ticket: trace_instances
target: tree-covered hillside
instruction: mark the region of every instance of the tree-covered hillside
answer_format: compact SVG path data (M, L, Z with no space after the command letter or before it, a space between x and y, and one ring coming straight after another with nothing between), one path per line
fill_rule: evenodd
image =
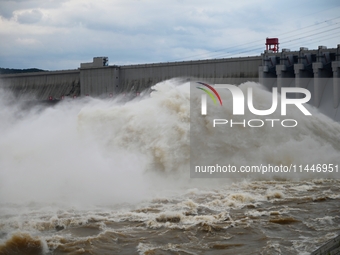
M4 68L0 68L0 74L10 74L21 73L38 72L43 72L46 70L37 69L37 68L21 69L16 69Z

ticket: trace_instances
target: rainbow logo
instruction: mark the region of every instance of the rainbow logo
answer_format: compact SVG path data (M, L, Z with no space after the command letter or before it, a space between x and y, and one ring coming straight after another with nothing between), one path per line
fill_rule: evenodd
M207 89L200 87L195 87L197 88L201 90L202 90L209 95L212 100L213 100L214 104L217 104L217 101L214 95L215 94L217 98L218 99L221 106L222 106L222 101L219 94L218 93L212 86L202 82L196 82L210 89L212 91L210 91Z

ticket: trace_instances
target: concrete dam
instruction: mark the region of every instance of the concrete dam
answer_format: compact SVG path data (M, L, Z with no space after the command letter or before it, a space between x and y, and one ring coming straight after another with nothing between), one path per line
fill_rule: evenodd
M176 62L150 64L128 65L121 66L113 65L107 65L108 61L108 57L95 57L91 63L81 63L78 69L63 71L54 71L33 73L0 75L2 86L13 91L18 96L32 94L37 100L47 100L50 96L54 99L58 99L64 96L77 97L82 96L103 97L107 97L122 93L138 93L162 81L173 78L186 77L192 77L205 79L222 78L239 78L241 77L251 79L258 76L258 67L261 63L261 56L254 57L222 59Z
M72 70L0 75L0 86L11 91L19 98L28 95L37 100L58 100L67 97L73 98L86 96L97 97L111 97L123 93L130 93L135 96L159 82L173 78L181 78L185 80L198 79L214 83L223 80L233 84L248 81L254 81L259 82L267 87L278 87L279 92L281 87L302 87L308 89L312 95L310 103L335 120L340 121L340 111L338 111L340 98L340 44L335 48L329 48L321 46L314 50L301 47L299 51L291 51L285 48L279 53L277 48L267 48L261 55L257 56L176 62L130 65L108 65L108 57L95 57L91 63L81 63L79 68Z

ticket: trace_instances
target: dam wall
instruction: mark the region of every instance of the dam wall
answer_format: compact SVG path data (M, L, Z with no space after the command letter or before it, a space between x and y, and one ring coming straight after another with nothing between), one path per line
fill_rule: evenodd
M29 96L38 100L50 100L61 99L65 97L78 97L86 96L107 98L124 93L130 93L135 96L154 85L162 81L174 78L178 78L188 82L192 79L206 81L212 84L221 82L235 84L247 81L257 81L264 85L270 90L276 86L280 92L282 87L299 87L309 89L312 97L309 103L316 107L322 112L335 120L340 121L340 111L338 111L340 103L340 44L335 48L328 48L320 45L317 49L312 50L302 47L297 51L292 51L283 48L281 52L275 52L271 50L266 50L260 56L232 58L160 63L132 65L108 65L108 57L95 57L92 62L80 64L80 68L72 70L17 74L0 75L0 86L11 91L19 98ZM293 95L297 97L302 95Z
M118 66L106 66L104 67L82 68L79 70L80 74L80 96L85 96L100 97L98 96L107 97L112 97L125 89L121 89L120 80L120 71Z
M189 79L192 77L205 80L208 80L212 82L216 79L226 78L231 81L235 79L247 81L248 80L257 80L258 76L258 68L261 63L261 56L256 56L254 57L233 58L223 59L203 60L193 61L175 62L151 64L135 65L126 65L120 67L119 86L118 92L140 92L159 82L173 78L178 78Z
M162 81L173 78L181 78L187 80L192 77L212 81L223 78L227 78L231 83L233 79L240 81L258 80L258 68L261 63L261 56L255 56L253 57L232 58L220 59L190 61L132 65L125 65L121 66L115 65L108 66L108 57L95 57L91 63L81 63L80 68L72 70L62 71L54 71L34 73L0 75L0 80L2 87L11 90L17 97L27 96L31 96L38 100L59 99L65 97L92 96L93 97L111 97L118 94L127 93L137 94Z
M340 122L340 113L339 109L340 95L340 43L337 48L333 48L329 49L324 46L319 46L317 50L308 50L307 48L301 47L299 51L292 52L287 49L283 49L281 53L277 53L266 51L262 56L262 64L259 68L259 82L264 85L270 90L273 87L277 87L280 93L282 87L295 87L308 89L311 93L311 99L309 103L319 109L323 113L335 120ZM297 97L300 95L294 95Z
M5 89L11 91L16 97L20 99L22 98L40 100L56 99L60 99L64 97L75 97L80 95L80 74L79 70L75 69L76 70L57 71L41 72L29 73L0 75L0 86Z

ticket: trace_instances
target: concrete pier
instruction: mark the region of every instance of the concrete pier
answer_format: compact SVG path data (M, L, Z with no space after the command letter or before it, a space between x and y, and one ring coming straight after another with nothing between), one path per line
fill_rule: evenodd
M337 108L339 106L340 96L340 47L339 47L340 45L338 45L336 57L336 60L332 62L333 80L333 91L334 95L333 99L334 105L333 103L334 108Z
M340 121L340 111L337 110L339 106L340 98L339 78L340 70L339 58L340 44L335 48L328 49L326 46L319 46L317 50L309 50L302 46L299 51L292 52L287 49L283 49L281 53L276 53L269 51L265 51L262 55L262 66L259 67L259 82L269 88L278 87L279 92L282 87L300 87L308 89L311 92L312 98L309 103L317 107L322 112L335 120ZM301 96L296 94L295 97Z

